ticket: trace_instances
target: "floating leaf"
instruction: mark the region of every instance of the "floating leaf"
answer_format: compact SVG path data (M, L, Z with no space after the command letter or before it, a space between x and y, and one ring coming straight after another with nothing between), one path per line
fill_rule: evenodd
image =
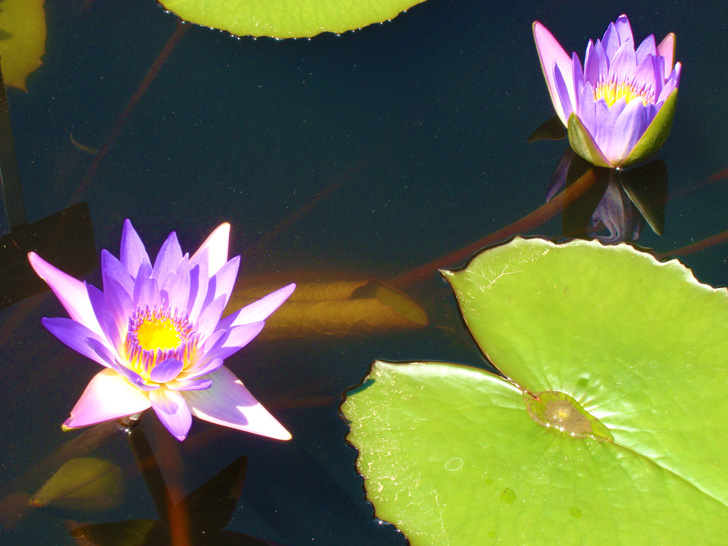
M92 544L100 546L163 546L170 543L169 538L162 533L159 522L147 519L133 519L120 522L102 523L84 526L73 529L72 536L78 539L84 539L86 544Z
M220 0L161 0L162 5L186 21L227 31L236 35L265 36L277 38L292 38L311 37L323 32L341 33L388 20L424 0Z
M408 296L381 282L374 280L343 281L299 283L293 294L266 322L266 327L261 333L261 337L273 338L282 337L313 337L327 335L350 335L381 332L400 329L411 329L427 325L428 319L425 310ZM281 284L260 284L250 287L239 287L234 290L225 312L229 314L256 300L279 287Z
M414 546L436 544L667 544L721 543L728 529L728 437L724 432L728 416L728 294L700 283L678 262L661 263L625 244L607 248L597 242L577 241L562 245L517 238L509 244L481 253L462 271L444 273L454 289L468 328L484 353L512 382L484 370L449 364L395 364L376 362L362 385L350 392L341 410L350 423L349 441L359 449L358 467L378 517L397 524Z
M527 142L529 143L541 140L563 140L566 136L566 131L563 124L558 116L554 116L543 123L527 138Z
M29 74L41 65L41 58L45 51L46 28L43 0L0 0L0 55L2 66L2 76L5 85L15 87L27 92L26 79Z
M63 464L59 470L52 476L30 500L30 504L35 507L41 507L52 506L83 511L95 511L104 510L117 505L122 499L124 485L121 472L117 466L104 459L83 457L72 459Z

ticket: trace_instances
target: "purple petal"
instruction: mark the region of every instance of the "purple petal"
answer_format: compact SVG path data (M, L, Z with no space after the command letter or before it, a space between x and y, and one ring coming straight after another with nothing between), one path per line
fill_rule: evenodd
M96 334L83 325L71 319L58 317L60 318L45 318L41 319L42 324L55 336L61 341L69 347L90 359L106 367L112 367L114 362L113 356L108 353L100 354L90 345L89 340L93 340L102 345L106 342Z
M188 264L181 264L174 273L169 275L164 286L160 286L160 290L162 295L162 299L166 300L170 309L186 310L190 295L190 272Z
M571 98L573 107L573 111L578 112L580 111L580 99L582 98L585 80L581 64L575 52L572 56L573 80L572 85L573 97Z
M556 92L562 108L564 116L568 121L568 118L574 110L574 101L571 99L574 92L572 86L573 80L568 83L564 81L564 78L558 66L554 66L554 81L556 88Z
M141 391L150 392L162 388L156 384L149 384L138 374L133 370L117 363L112 368L120 375L124 377L136 388Z
M227 328L244 324L248 324L265 320L271 314L292 294L296 286L295 284L289 284L244 307L221 320L218 326L220 328Z
M144 378L132 369L121 363L115 357L112 351L102 343L92 338L88 338L87 343L100 357L109 362L109 367L118 374L124 377L138 389L144 391L149 391L159 389L159 385L147 383Z
M163 309L171 309L170 302L169 293L163 286L158 283L160 290L160 297L162 304ZM164 277L164 280L166 284L174 283L177 277L177 271L167 271Z
M644 133L649 124L646 109L641 100L632 100L624 109L618 117L613 129L613 136L607 149L602 149L611 163L618 166L625 160L639 139Z
M596 101L596 114L594 139L598 146L605 156L609 159L606 151L612 146L612 141L621 137L614 132L614 126L619 115L623 111L626 106L626 101L622 98L609 107L603 99Z
M571 66L572 62L571 58L565 51L548 29L539 22L533 22L533 33L542 69L550 96L555 110L564 125L567 125L568 117L564 115L564 108L560 100L558 95L554 78L554 70L557 66L561 74L566 81L572 81Z
M634 50L634 44L633 35L630 24L626 15L622 14L615 22L614 24L617 34L619 38L619 42L620 46L626 43L630 43L633 50Z
M217 273L210 279L210 285L207 292L212 291L214 298L225 295L225 305L227 305L237 277L240 261L240 256L235 256L219 269Z
M595 150L599 155L595 158L598 164L603 165L610 165L609 160L605 156L597 140L594 132L584 125L585 130L585 134L582 136L585 138L594 146ZM597 110L608 110L605 101L600 99L599 101L596 101L595 106Z
M192 323L196 322L203 307L207 293L209 284L209 280L207 260L203 260L191 267L190 274L190 292L187 310L187 316ZM207 254L207 248L202 252L203 256Z
M235 353L247 344L258 335L264 326L265 322L261 321L260 322L247 324L216 331L210 338L210 341L214 340L214 343L205 343L203 350L205 355L196 363L194 368L188 370L192 377L197 377L209 372L209 370L204 373L198 370L207 369L211 360L216 359L224 359Z
M96 287L92 285L88 284L84 282L85 287L87 291L88 298L95 316L98 318L103 312L107 310L106 302L104 293Z
M681 63L678 62L670 76L666 81L664 86L656 100L656 104L661 105L674 90L678 87L681 71Z
M579 109L577 113L578 116L591 135L595 134L596 118L596 107L594 97L594 90L590 82L586 81L582 90L581 96L578 101Z
M655 101L662 91L665 81L663 76L664 72L664 64L665 60L664 57L655 57L654 61L655 79L656 84L655 89Z
M93 311L85 284L59 270L41 258L36 253L32 252L27 255L31 265L40 278L46 282L64 307L72 319L82 324L101 337L103 332Z
M251 394L243 384L230 370L224 366L208 376L213 382L212 386L205 390L185 391L181 393L189 405L193 415L204 420L232 428L286 441L291 438L290 434Z
M102 331L109 347L112 347L118 351L121 346L121 337L126 334L126 327L128 320L124 317L120 317L112 310L107 307L110 300L115 306L114 296L117 295L112 287L109 293L112 297L110 298L95 286L87 285L88 295ZM112 284L119 285L115 281L109 281L110 286Z
M212 303L217 297L224 296L224 306L228 302L236 279L240 260L240 256L236 256L219 269L218 273L210 277L207 288L205 297L201 309L204 309Z
M216 330L226 302L226 298L223 294L202 310L197 322L197 331L201 339L203 340L210 336Z
M600 70L600 61L595 48L593 41L589 40L585 54L584 69L583 71L585 80L590 82L593 84L599 80Z
M178 380L183 381L192 380L213 372L223 365L223 358L214 358L209 360L206 364L197 366L189 370L187 370L181 374Z
M225 337L204 356L203 364L209 359L216 358L225 359L238 351L258 335L263 328L265 322L261 321L260 322L241 325L230 329L228 335Z
M184 366L183 362L177 359L171 358L154 365L150 373L150 379L155 382L160 383L165 383L174 379L180 374Z
M214 347L221 346L225 339L229 334L230 328L219 328L203 342L202 351L198 354L202 354L205 361L209 360L207 356L211 350L212 351Z
M117 321L107 307L107 298L105 294L92 285L87 285L87 290L92 307L102 329L104 339L108 340L108 345L118 350L120 346L121 336L122 335L120 329L123 325L121 320Z
M624 81L630 79L634 74L636 67L636 59L634 51L630 44L623 44L615 54L610 65L610 72L618 80Z
M162 288L166 283L166 279L169 274L175 271L182 259L182 252L175 232L171 232L163 244L155 260L152 272L152 276L157 280L157 284Z
M658 93L662 83L660 74L659 73L659 67L656 71L655 57L648 57L636 67L633 78L637 86L644 86L644 90L651 90ZM657 95L652 97L654 101Z
M620 40L616 29L614 23L610 23L601 41L603 47L609 63L620 46Z
M183 397L177 392L163 388L149 393L149 397L152 407L162 423L169 431L174 436L181 441L185 439L191 426L191 416L190 411Z
M167 389L178 391L199 390L209 389L212 384L212 380L208 379L197 379L181 380L177 379L177 380L170 382L165 385Z
M131 295L118 283L113 280L109 280L108 285L105 290L106 309L111 315L114 320L118 325L120 332L126 333L129 318L132 314L134 307Z
M115 349L117 354L121 351L123 351L123 343L126 332L126 328L122 331L123 324L120 324L114 319L109 311L104 311L102 315L99 318L100 322L106 333L107 339L110 346Z
M228 250L230 227L230 223L223 223L214 230L203 243L198 250L193 256L190 261L193 265L204 261L208 271L211 276L217 273L220 268L227 262Z
M94 424L134 414L148 409L151 404L146 394L135 388L113 370L105 369L99 373L91 380L77 403L71 412L71 417L63 424L64 428L75 428Z
M104 249L101 252L101 267L102 271L104 292L107 291L112 280L121 287L130 298L133 294L134 286L134 280L128 271L116 257Z
M143 243L131 224L130 220L126 219L123 227L120 252L120 260L122 264L135 280L142 264L152 265Z
M125 374L119 370L121 369L127 371L125 367L119 364L117 357L116 351L109 346L107 341L101 341L93 337L87 338L86 342L91 349L95 352L102 361L108 363L108 366L120 373Z
M657 47L658 54L665 59L664 74L664 78L667 78L672 71L674 62L675 40L676 38L674 33L670 33L663 39Z
M657 57L657 49L655 40L654 35L649 35L644 39L635 52L636 58L638 64L645 60L646 58L653 57Z
M139 273L135 282L133 303L137 307L142 306L149 306L150 308L161 305L161 294L156 280L151 276L152 272L152 268L150 264L144 263L139 267Z
M602 44L598 39L595 45L595 49L596 61L598 61L599 74L603 77L606 78L609 72L609 60ZM595 79L592 83L594 86L598 83Z

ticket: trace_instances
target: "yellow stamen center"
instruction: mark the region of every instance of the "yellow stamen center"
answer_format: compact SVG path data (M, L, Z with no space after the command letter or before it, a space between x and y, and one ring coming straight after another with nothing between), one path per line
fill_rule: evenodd
M182 340L172 320L168 317L155 317L144 322L138 327L136 335L138 342L142 349L155 351L158 349L164 350L177 348L180 344Z
M604 99L609 108L620 99L624 97L626 104L632 100L637 99L641 99L644 105L646 106L655 102L654 91L649 87L644 84L638 86L632 81L619 81L612 79L605 81L601 81L594 87L594 94L595 100Z
M184 314L175 311L144 307L137 309L130 319L124 346L127 360L131 369L138 373L145 379L149 379L151 371L157 364L167 359L173 358L182 362L185 367L195 359L198 338L197 333Z

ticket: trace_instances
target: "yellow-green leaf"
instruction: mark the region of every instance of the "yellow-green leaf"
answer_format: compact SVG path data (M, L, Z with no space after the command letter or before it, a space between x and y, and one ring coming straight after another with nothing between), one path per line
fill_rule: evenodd
M120 470L116 465L104 459L83 457L72 459L63 464L60 468L41 488L30 500L30 504L35 507L55 506L80 511L96 511L108 509L118 504L122 499L124 488L123 478Z
M0 5L0 55L2 66L2 76L5 85L15 87L27 92L26 79L28 75L42 64L41 59L45 51L46 27L43 0L1 0Z
M337 281L320 281L299 283L293 294L266 322L266 328L260 333L265 338L335 336L366 334L396 330L412 329L428 325L427 313L415 300L386 284L375 280L341 280ZM260 284L235 287L224 314L230 314L280 287L282 283L274 284Z
M236 35L265 36L277 38L290 38L311 37L323 32L340 33L391 19L402 12L425 0L160 0L162 5L186 21L227 31Z

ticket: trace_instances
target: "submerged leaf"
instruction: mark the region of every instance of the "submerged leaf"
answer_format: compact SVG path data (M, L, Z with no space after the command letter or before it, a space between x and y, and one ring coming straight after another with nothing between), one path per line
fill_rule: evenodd
M41 65L41 58L45 51L46 28L43 0L1 0L0 5L0 55L2 66L2 75L4 84L26 91L26 79L29 74Z
M121 502L124 490L123 478L120 469L112 463L104 459L83 457L72 459L66 462L41 488L30 500L30 504L35 507L53 506L75 510L93 512L107 509L117 505Z
M85 539L90 543L101 546L163 546L165 538L159 527L159 522L147 519L133 519L125 521L95 524L74 528L71 533L73 537Z
M516 238L512 243L480 253L463 271L445 273L454 289L469 330L485 354L512 382L487 371L448 364L394 364L375 362L363 385L350 393L341 410L352 425L348 438L360 451L357 464L378 517L394 522L408 537L413 546L435 544L468 545L497 541L504 544L671 544L720 543L728 530L728 440L723 430L728 417L728 293L696 282L690 271L676 261L661 263L627 245L606 247L597 242L577 241L562 245Z
M566 138L566 131L563 124L558 116L554 116L543 123L527 138L527 142L529 143L541 140L560 140Z
M428 324L427 314L420 305L408 296L384 283L373 280L343 281L299 283L295 292L266 322L266 327L261 333L262 338L334 336L352 335L417 328ZM260 284L249 288L239 287L234 290L225 312L230 314L279 286L275 285Z
M277 38L292 38L311 37L323 32L341 33L388 20L424 0L220 0L161 0L161 4L168 10L173 12L186 21L227 31L236 35L265 36Z
M199 546L284 546L244 534L224 530L236 509L246 474L247 458L243 456L234 461L212 478L200 486L178 503L173 502L151 446L141 428L134 428L128 435L129 442L150 493L159 512L159 520L139 519L117 522L86 525L73 529L72 535L99 546L153 546L178 545L182 537L184 543Z

